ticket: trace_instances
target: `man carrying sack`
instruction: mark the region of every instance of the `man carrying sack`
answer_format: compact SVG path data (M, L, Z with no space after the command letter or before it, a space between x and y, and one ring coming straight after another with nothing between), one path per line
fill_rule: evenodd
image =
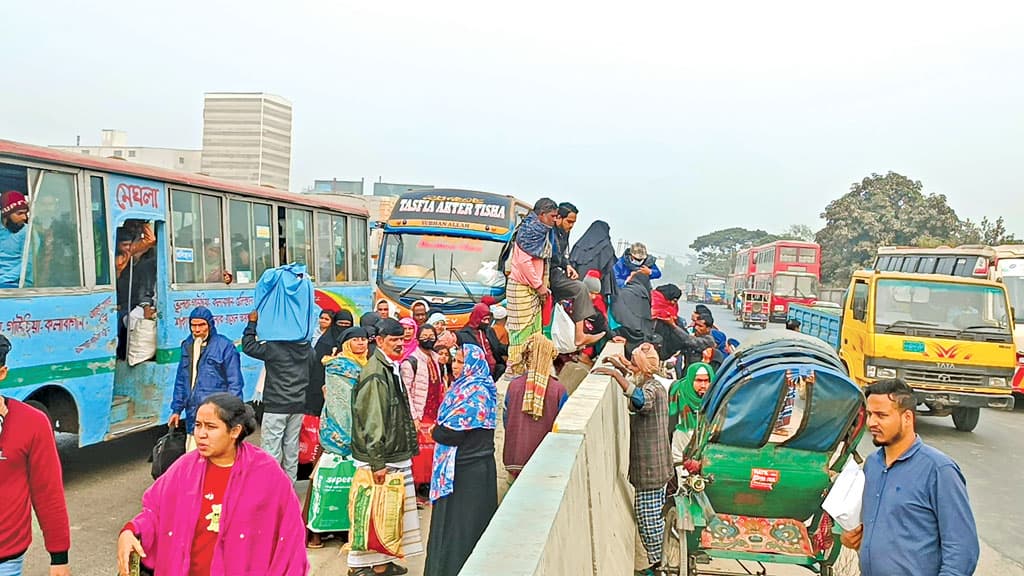
M384 319L378 326L377 347L363 368L353 393L352 449L357 477L372 473L375 484L391 486L396 474L404 477L404 512L401 519L403 534L400 550L403 557L423 554L423 545L412 473L412 457L418 453L418 437L411 415L407 392L400 377L400 363L404 351L403 326L395 319ZM406 574L408 570L395 562L400 557L373 550L360 550L354 545L348 556L349 576L389 576ZM360 514L354 514L352 530L356 532L369 528L362 525ZM360 494L355 479L350 499ZM376 525L387 521L382 518L373 518Z

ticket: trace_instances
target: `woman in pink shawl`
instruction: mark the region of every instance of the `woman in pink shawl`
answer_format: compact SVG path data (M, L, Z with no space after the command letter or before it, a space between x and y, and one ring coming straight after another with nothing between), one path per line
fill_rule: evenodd
M401 318L400 322L404 330L403 336L404 348L402 359L403 361L418 349L419 343L417 338L418 326L415 320L410 317Z
M143 495L141 513L125 526L118 539L117 554L119 574L128 576L130 554L134 551L142 557L142 562L157 574L210 576L262 574L305 576L309 570L301 509L291 482L275 459L259 448L242 441L256 426L253 410L233 394L220 393L208 396L198 410L194 434L199 449L183 455Z

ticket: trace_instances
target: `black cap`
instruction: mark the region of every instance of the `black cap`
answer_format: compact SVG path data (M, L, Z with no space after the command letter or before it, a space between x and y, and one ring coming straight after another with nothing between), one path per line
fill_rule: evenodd
M377 335L386 337L389 336L404 336L404 328L399 321L392 318L388 318L381 321L377 326Z

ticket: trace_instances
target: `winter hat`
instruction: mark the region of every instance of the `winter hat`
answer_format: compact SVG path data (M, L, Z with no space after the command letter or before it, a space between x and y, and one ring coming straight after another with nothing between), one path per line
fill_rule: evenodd
M15 190L9 190L0 194L0 214L6 216L18 211L28 211L29 206L24 194Z

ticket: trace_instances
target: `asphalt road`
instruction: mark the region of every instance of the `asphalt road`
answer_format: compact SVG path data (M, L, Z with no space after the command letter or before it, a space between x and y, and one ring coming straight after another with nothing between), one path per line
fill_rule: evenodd
M1024 534L1024 511L1017 487L1024 485L1024 409L1013 412L984 411L978 428L972 433L956 432L950 419L921 419L918 428L923 440L951 455L960 465L966 477L982 543L982 562L977 573L981 575L1024 576L1024 547L1019 545L1020 534ZM155 431L85 448L75 448L76 436L60 437L66 494L70 513L73 545L71 553L73 573L79 576L109 576L116 573L115 544L119 530L139 509L142 493L151 484L147 455L160 432ZM344 569L335 544L310 554L317 574L338 574ZM46 574L47 559L37 527L33 545L28 554L25 574L32 576ZM741 341L757 331L743 329L734 322L730 311L717 306L712 308L719 328ZM862 447L862 455L873 450L868 439ZM771 325L768 330L782 330L781 326Z

